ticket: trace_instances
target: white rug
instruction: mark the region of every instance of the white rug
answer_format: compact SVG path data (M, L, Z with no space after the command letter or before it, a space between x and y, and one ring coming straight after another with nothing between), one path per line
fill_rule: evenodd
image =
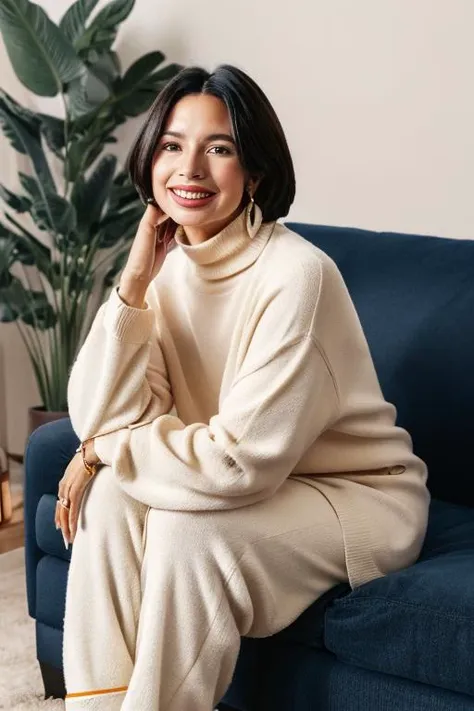
M24 560L24 548L0 555L0 708L9 711L64 711L64 704L62 700L44 699L43 686L35 651L35 622L28 616L26 600L26 590Z

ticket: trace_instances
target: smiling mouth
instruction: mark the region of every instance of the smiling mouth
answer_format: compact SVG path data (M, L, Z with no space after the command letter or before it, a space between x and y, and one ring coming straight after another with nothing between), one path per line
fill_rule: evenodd
M215 194L208 192L204 191L198 192L192 192L179 189L175 189L171 188L172 192L179 197L190 200L201 200L212 196Z

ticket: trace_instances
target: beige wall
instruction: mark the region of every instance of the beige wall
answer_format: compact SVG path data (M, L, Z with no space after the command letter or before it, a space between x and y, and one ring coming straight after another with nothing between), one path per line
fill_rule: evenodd
M232 3L221 0L137 0L133 14L120 30L119 51L125 67L146 51L162 49L170 60L212 68L222 62L234 63L249 72L263 87L281 118L294 158L297 176L297 196L289 217L295 220L469 238L474 238L473 170L474 166L474 101L472 91L474 4L471 0L302 0L277 3L272 0L240 0ZM1 326L0 344L5 348L9 450L22 451L25 433L27 405L38 402L27 361L11 326ZM1 84L22 101L27 95L8 71L4 55L0 55ZM44 0L39 2L56 20L70 3ZM13 166L3 158L9 149L1 147L1 182L12 175ZM44 110L54 110L58 103L29 96L28 103ZM121 131L121 150L124 154L138 122Z

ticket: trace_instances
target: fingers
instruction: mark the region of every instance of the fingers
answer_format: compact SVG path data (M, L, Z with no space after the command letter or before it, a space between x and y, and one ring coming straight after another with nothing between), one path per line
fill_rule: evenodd
M59 510L60 506L58 500L56 503L54 521L56 530L58 530L60 527L60 521Z
M169 216L165 213L163 212L157 219L155 223L155 227L157 227L159 226L167 220L169 219Z
M85 491L91 479L74 483L69 492L69 496L70 506L68 512L66 510L68 522L68 534L67 538L70 543L73 543L77 532L78 522L81 506Z
M177 225L172 219L165 215L165 219L161 221L163 223L160 229L156 231L156 241L160 244L164 245L165 251L173 243L177 227Z
M157 228L155 234L156 240L156 244L166 246L167 226L165 225L159 229Z
M73 543L77 530L78 518L80 505L80 501L83 497L76 494L73 494L71 498L71 502L70 506L68 524L69 522L70 539Z
M59 498L56 504L55 517L55 524L57 531L60 527L62 533L65 547L68 548L69 541L67 537L68 531L68 527L66 527L67 516L68 512L60 503L59 499L63 498L68 499L70 495L66 489L66 480L68 469L67 469L65 474L59 483L58 490L58 496Z
M58 486L58 501L56 505L55 516L55 522L56 528L60 527L61 529L66 549L68 549L69 544L73 542L77 529L78 518L81 501L86 487L90 480L89 474L84 468L81 456L79 452L71 461L66 469L65 473ZM67 500L67 508L60 503L61 498Z
M158 205L154 205L149 203L145 211L144 216L145 221L154 226L158 226L168 218L168 216Z
M66 549L68 549L69 544L71 541L70 537L69 520L69 510L60 505L59 506L59 511L60 525Z

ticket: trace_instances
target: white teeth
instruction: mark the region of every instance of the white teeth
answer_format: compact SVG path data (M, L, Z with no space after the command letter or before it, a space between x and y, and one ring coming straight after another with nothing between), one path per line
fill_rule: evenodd
M175 189L173 192L177 195L183 198L188 199L200 199L205 198L211 196L211 193L201 192L188 192L183 190Z

